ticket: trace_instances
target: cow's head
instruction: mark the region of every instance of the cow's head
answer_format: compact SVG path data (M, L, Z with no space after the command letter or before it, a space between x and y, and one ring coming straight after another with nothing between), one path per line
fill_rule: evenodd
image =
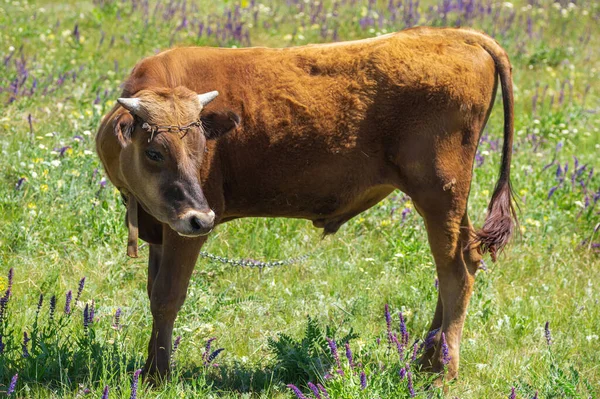
M206 141L220 136L235 128L239 123L239 117L232 112L211 112L203 111L204 107L217 96L218 92L211 92L199 95L184 87L171 89L142 90L130 98L118 98L120 105L128 111L121 114L114 120L114 131L122 148L120 154L120 175L126 186L122 189L134 197L143 208L160 222L165 223L182 236L196 236L208 234L213 229L215 216L207 202L201 186L200 175L200 168L206 149Z

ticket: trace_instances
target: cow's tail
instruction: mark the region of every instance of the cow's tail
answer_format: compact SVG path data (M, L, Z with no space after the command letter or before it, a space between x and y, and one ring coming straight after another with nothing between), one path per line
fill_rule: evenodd
M491 38L484 36L484 40L480 44L493 58L500 81L502 94L504 113L504 129L502 155L500 173L489 205L486 219L481 229L476 232L475 240L479 247L481 253L489 252L494 262L498 253L503 249L510 239L514 229L518 224L517 216L514 205L514 196L510 179L510 172L513 140L514 120L513 85L511 73L512 68L506 52Z

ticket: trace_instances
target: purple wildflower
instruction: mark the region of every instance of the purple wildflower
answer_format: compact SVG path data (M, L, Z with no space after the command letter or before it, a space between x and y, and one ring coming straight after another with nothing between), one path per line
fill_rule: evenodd
M409 391L410 397L415 397L416 395L414 389L412 377L412 374L409 370L406 374L407 378L407 386Z
M50 319L53 319L56 307L56 297L57 296L53 295L50 300L50 312L49 310Z
M181 340L181 336L177 336L173 344L173 348L171 354L171 367L174 367L175 363L174 358L174 356L180 344Z
M205 346L205 351L203 355L203 358L204 364L207 364L207 360L210 353L211 347L212 342L217 339L214 337L213 337L209 339L208 340Z
M548 346L550 346L552 343L551 333L549 327L549 321L546 321L545 325L544 330L546 341Z
M109 387L110 386L106 385L103 390L102 396L101 399L108 399L109 391Z
M71 146L65 146L58 148L54 148L54 151L57 152L60 157L63 157L65 154L67 150L71 148Z
M438 278L435 278L434 285L435 289L438 290L439 288L439 282Z
M20 177L15 185L15 190L20 190L23 184L27 179L26 177Z
M15 391L18 379L18 373L12 377L9 387L7 391L7 396L11 396Z
M5 292L4 296L0 298L0 319L2 318L6 311L11 294L11 288L9 287Z
M538 399L538 391L536 391L533 398L531 399Z
M130 399L136 399L137 397L137 393L139 377L142 371L143 370L139 369L134 372L131 387L131 392Z
M478 267L479 270L488 271L488 269L487 265L483 259L481 260L480 261Z
M83 327L86 332L89 324L89 308L88 304L86 304L83 313Z
M411 362L415 362L417 358L417 356L419 349L418 341L414 343L413 348L413 353L411 358Z
M391 315L389 310L389 306L386 302L384 309L385 307L385 317L387 328L388 342L391 343L392 341L391 323L392 323Z
M557 190L559 186L555 186L551 188L548 193L547 199L550 199L556 191Z
M330 399L330 398L327 391L323 385L319 384L317 384L318 387L322 394L324 395L325 399Z
M485 159L482 154L478 151L476 154L475 159L476 166L479 167L483 165Z
M65 314L69 315L71 312L71 311L72 291L70 289L66 295L66 300L64 310Z
M399 312L400 325L400 329L402 342L402 346L404 347L408 345L409 336L404 318L402 312Z
M8 289L11 289L13 284L14 269L12 267L9 269L8 276Z
M515 388L514 386L512 387L511 388L511 394L509 395L509 399L516 399L516 395Z
M442 362L445 366L449 364L451 358L449 354L449 348L447 344L446 337L444 332L442 332L442 340L441 344L442 354Z
M560 164L558 164L557 169L555 175L556 179L560 179L560 178L562 175L563 174L562 167Z
M73 31L73 35L75 39L75 41L79 42L80 40L80 34L78 24L76 24Z
M366 375L364 371L362 371L360 375L360 380L361 390L362 390L366 389L367 383Z
M209 364L225 349L223 348L219 348L212 352L207 358L207 364Z
M2 335L0 333L0 354L4 353L5 344L4 343L2 339Z
M343 374L341 372L341 366L336 343L333 339L327 338L326 339L327 341L332 355L338 368L338 373Z
M435 342L435 338L438 332L439 332L439 328L429 332L424 342L424 346L425 350L429 350L430 349L434 346Z
M73 139L77 141L82 141L85 139L80 135L76 135L72 137L74 138Z
M89 324L90 324L94 323L95 313L95 303L92 299L89 311L89 316L88 320Z
M180 344L181 340L181 336L177 336L174 342L173 347L172 354L173 354L177 351L178 347Z
M85 282L85 277L83 277L79 282L77 294L75 299L75 303L79 302L82 292L84 288Z
M292 384L288 384L287 387L292 390L298 399L307 399L300 390L299 388Z
M411 211L411 209L409 208L404 208L401 214L402 220L402 222L404 222L407 216Z
M99 184L101 189L105 188L107 184L107 181L105 177L102 177L100 180Z
M316 399L322 399L318 387L313 384L312 382L308 382L308 384L307 384L309 388L313 393Z
M44 294L40 293L38 302L37 307L36 314L40 314L39 313L43 304L43 295Z
M402 361L402 360L404 356L404 348L403 344L399 341L396 335L394 334L392 337L392 339L396 346L400 361Z
M29 352L28 351L27 345L30 340L30 339L28 336L27 332L24 332L23 335L22 354L24 358L26 358L30 356Z
M122 312L121 308L118 308L115 312L114 319L113 328L118 329L120 328L120 317Z
M33 132L32 115L30 114L28 114L28 117L27 117L30 130L30 133L33 137L34 132Z
M349 343L346 343L345 346L345 353L348 360L349 366L353 369L354 367L353 356Z
M407 372L407 368L404 367L399 370L399 376L401 380L405 378Z

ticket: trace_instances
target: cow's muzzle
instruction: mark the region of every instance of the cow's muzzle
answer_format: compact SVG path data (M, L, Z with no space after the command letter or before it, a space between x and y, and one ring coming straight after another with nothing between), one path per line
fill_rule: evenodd
M196 237L206 235L210 233L214 226L215 214L211 209L207 212L190 210L181 215L175 222L171 223L171 228L176 231L179 235L189 237Z

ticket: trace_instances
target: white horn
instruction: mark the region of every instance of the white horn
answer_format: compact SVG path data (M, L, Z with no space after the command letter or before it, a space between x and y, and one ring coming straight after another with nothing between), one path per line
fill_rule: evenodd
M118 98L117 100L122 106L128 110L133 113L138 113L141 109L141 103L139 98Z
M207 105L211 102L219 95L218 91L212 91L202 94L198 94L198 99L200 103L203 107Z

